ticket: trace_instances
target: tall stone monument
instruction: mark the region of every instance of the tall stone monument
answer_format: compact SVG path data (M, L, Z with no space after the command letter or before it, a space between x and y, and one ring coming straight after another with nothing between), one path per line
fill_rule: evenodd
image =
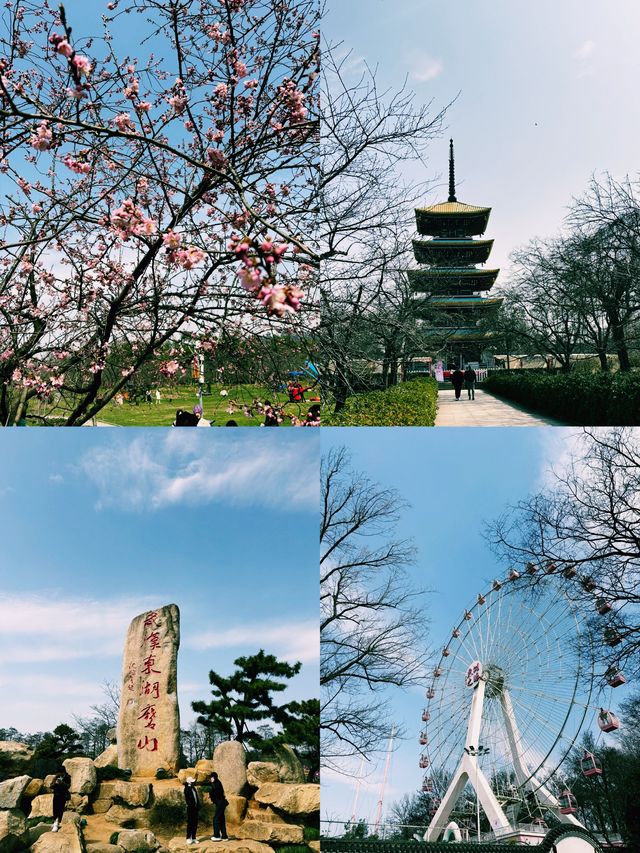
M142 614L133 619L129 627L124 650L121 700L117 731L118 767L130 768L134 776L154 776L159 767L176 773L179 759L179 711L177 695L177 655L179 644L179 609L174 603Z

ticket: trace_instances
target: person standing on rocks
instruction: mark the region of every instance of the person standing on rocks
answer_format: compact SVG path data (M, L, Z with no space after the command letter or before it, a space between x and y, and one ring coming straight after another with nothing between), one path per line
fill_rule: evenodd
M224 788L216 772L212 772L211 777L211 786L210 797L214 806L213 829L212 841L228 840L225 817L225 810L228 803L225 796Z
M53 812L54 822L52 828L52 832L57 832L61 824L66 804L70 797L70 793L69 788L70 784L70 780L63 768L57 774L54 779L52 784L53 796Z
M195 784L195 777L188 777L184 786L184 796L187 808L187 844L197 844L199 840L196 839L198 823L199 799Z

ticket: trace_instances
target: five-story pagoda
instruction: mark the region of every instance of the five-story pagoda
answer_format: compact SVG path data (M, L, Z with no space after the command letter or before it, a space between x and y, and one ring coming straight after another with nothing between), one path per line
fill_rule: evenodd
M418 235L432 239L413 239L415 261L426 266L421 269L408 271L409 283L415 295L416 314L423 320L429 339L433 338L433 350L446 364L483 363L483 354L497 333L491 329L491 318L503 300L499 297L487 296L500 270L479 268L475 265L487 262L493 243L493 239L472 239L485 233L491 209L461 203L456 199L453 144L450 140L449 195L447 202L415 210Z

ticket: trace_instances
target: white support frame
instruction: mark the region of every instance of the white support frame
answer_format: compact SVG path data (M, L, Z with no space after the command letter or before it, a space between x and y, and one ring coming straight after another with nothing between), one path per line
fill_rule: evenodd
M424 835L424 841L436 841L445 830L457 799L468 782L473 788L495 834L503 835L514 830L480 767L475 751L479 747L486 683L482 677L474 687L463 755L444 796ZM542 803L554 812L560 821L580 827L582 826L574 816L561 814L560 805L555 796L528 771L524 757L521 751L520 737L512 704L508 691L503 688L500 695L500 700L505 727L511 751L518 786L524 786L533 791Z

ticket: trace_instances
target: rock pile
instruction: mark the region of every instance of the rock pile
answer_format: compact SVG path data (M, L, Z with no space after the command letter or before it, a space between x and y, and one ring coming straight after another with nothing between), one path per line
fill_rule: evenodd
M226 811L228 831L233 840L226 842L205 842L211 834L212 812L205 789L201 789L200 850L221 853L271 853L273 847L284 844L307 845L307 853L318 853L319 842L305 840L307 827L318 827L320 799L319 785L298 781L304 774L292 749L281 762L252 762L247 765L244 750L240 744L232 741L217 746L212 760L200 760L194 767L179 771L177 778L153 780L144 777L99 781L100 759L78 758L66 759L64 766L71 779L71 795L60 831L51 833L53 795L50 791L54 776L39 779L22 772L0 783L0 853L155 853L176 853L187 849L184 833L186 822L182 783L187 776L193 775L201 787L207 785L213 769L220 775L229 804ZM29 764L21 758L27 754L15 745L7 750L19 759L11 766L24 770ZM99 824L105 830L109 841L84 841L96 836L90 831Z

